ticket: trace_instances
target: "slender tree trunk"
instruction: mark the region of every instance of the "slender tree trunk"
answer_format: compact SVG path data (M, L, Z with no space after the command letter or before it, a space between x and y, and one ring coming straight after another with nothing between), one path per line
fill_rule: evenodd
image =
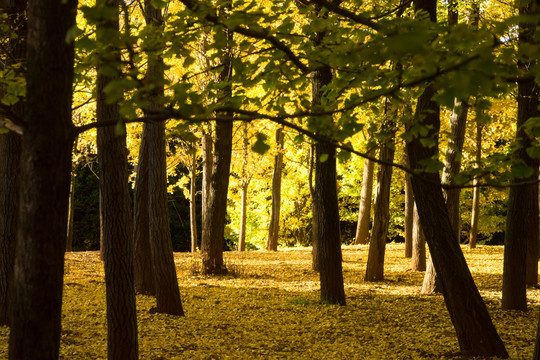
M97 128L97 142L101 199L102 203L101 212L103 235L103 249L106 289L108 337L108 359L138 359L137 322L133 270L133 222L131 210L131 201L129 193L127 152L125 130L120 135L113 126ZM120 122L119 108L117 103L108 103L105 98L104 89L113 79L103 74L102 69L107 65L99 64L97 68L97 106L96 113L98 122L105 122L113 120ZM119 31L119 4L117 0L97 0L96 8L115 10L115 17L98 25L98 29L103 30L107 29L109 38ZM116 48L108 48L108 58L101 61L117 59L120 55ZM103 35L98 35L97 41L104 41Z
M191 252L196 253L198 245L197 232L196 204L196 178L197 160L195 148L191 150L193 150L190 167L190 223L191 245Z
M317 272L320 270L319 265L319 252L318 229L318 216L316 204L316 194L313 180L315 167L315 145L311 143L310 147L309 164L309 176L308 181L309 185L310 195L312 214L312 269Z
M426 258L425 237L421 226L420 219L418 215L417 207L414 205L413 216L413 220L414 226L413 235L412 258L412 265L411 267L412 271L426 271Z
M368 159L364 159L364 168L363 172L361 196L359 209L359 213L357 226L355 240L354 244L367 244L369 241L369 233L370 219L372 196L373 184L374 162ZM367 153L369 156L375 156L376 151L373 149Z
M405 231L405 254L404 254L406 258L412 258L413 241L414 209L414 199L411 181L411 176L408 172L405 175L405 219L404 223ZM407 155L405 150L404 154L405 160L406 158L405 164L408 168L410 166Z
M9 360L28 360L32 359L57 360L59 356L64 259L71 159L74 134L71 113L73 74L73 42L66 42L66 33L74 26L77 2L72 0L62 1L32 1L28 7L27 70L25 120L24 134L22 140L21 173L19 219L14 269L12 318L9 345Z
M476 248L477 239L479 222L480 202L480 187L473 187L473 196L471 216L471 225L469 235L469 248L472 249ZM478 167L480 163L482 156L482 130L483 126L478 119L476 127L476 139L475 160ZM476 185L478 184L478 179L474 179L473 184Z
M134 193L134 233L133 237L135 246L134 255L134 278L135 290L137 294L155 295L155 287L152 256L150 240L149 215L149 210L148 165L149 160L148 155L148 125L144 123L142 133L137 166L136 171L136 177Z
M75 170L72 166L70 181L70 191L68 207L67 237L66 251L70 253L73 249L73 232L74 210L74 203L75 181Z
M390 217L389 209L392 172L392 166L379 164L377 178L378 183L374 209L373 229L371 235L366 270L365 281L379 281L384 279L384 257ZM392 138L381 144L380 153L381 162L392 163L394 158L394 147L393 145L394 137L392 134ZM393 125L389 124L390 130Z
M152 259L155 279L155 288L157 304L156 311L164 314L183 316L184 314L180 296L171 240L168 209L166 159L165 126L163 122L148 123L148 149L149 167L148 176L149 198L149 223ZM149 83L160 84L163 77L164 65L160 54L148 54L148 65L146 77ZM154 8L150 0L146 0L145 5L145 15L147 26L155 27L158 32L163 24L161 10ZM163 86L156 85L151 94L151 100L163 96ZM159 110L159 105L151 101L149 110Z
M240 232L238 248L239 251L245 251L246 237L247 206L247 196L250 179L248 179L247 171L248 161L248 147L249 143L248 134L248 123L244 121L243 128L242 167L241 188L241 215Z
M202 196L201 217L202 221L201 242L201 248L208 245L208 235L210 231L211 224L208 222L209 202L209 196L211 187L211 183L213 163L213 159L212 155L213 149L212 136L207 133L203 133L201 144L202 150Z
M283 157L284 135L282 128L278 128L276 132L276 150L277 152L275 156L273 177L272 178L272 202L271 219L269 229L269 235L267 247L267 251L277 251L279 234L279 226L281 203L281 183L283 163Z

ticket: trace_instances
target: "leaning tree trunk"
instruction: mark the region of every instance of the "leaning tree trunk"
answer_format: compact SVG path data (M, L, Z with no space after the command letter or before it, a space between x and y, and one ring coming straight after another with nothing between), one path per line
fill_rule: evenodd
M71 117L74 45L72 41L66 41L66 34L75 24L77 0L62 1L45 0L29 2L27 14L28 18L27 59L25 123L22 141L20 198L19 219L14 269L12 308L12 318L9 343L9 360L29 360L33 359L54 360L59 358L64 259L72 148L75 135Z
M379 164L378 168L377 181L378 181L374 209L373 229L371 234L365 278L364 281L379 281L384 279L384 257L390 217L389 209L392 172L392 166L389 165ZM382 144L380 150L380 159L382 163L392 163L394 158L394 134ZM392 122L389 126L390 130L393 125Z
M105 274L108 336L108 359L138 359L137 321L133 269L133 223L129 190L127 153L125 128L119 133L113 125L97 128L97 143L99 170L100 194L102 201L101 213L103 236L103 251ZM119 60L119 50L111 47L102 61L97 67L97 102L96 113L98 122L120 121L118 102L108 103L104 89L113 79L101 72L109 64L105 62ZM107 30L108 37L118 35L119 27L119 4L117 0L99 0L95 3L97 8L114 10L115 17L98 24L98 30ZM97 40L103 42L103 32L98 31Z
M364 167L362 181L362 186L358 219L354 244L367 244L369 241L369 232L371 208L373 185L374 162L366 158L364 161ZM371 156L375 156L376 151L373 149L367 153Z
M457 335L459 345L462 353L469 356L497 356L507 358L508 354L492 322L486 307L473 280L451 224L441 186L441 181L438 173L425 173L421 176L412 176L412 185L421 223L431 254L435 268L440 280L446 305ZM418 121L423 118L423 125L433 127L429 135L437 142L440 125L438 104L431 100L435 92L433 85L429 85L418 100L415 117ZM420 167L419 163L423 160L433 158L437 153L437 146L429 148L424 147L418 137L407 143L407 150L412 170ZM432 19L436 19L435 11L436 7L435 0L427 0L423 2L416 2L417 6L429 11Z
M171 239L168 210L165 128L165 124L162 122L148 123L148 149L149 167L148 176L149 198L149 223L151 248L157 305L156 311L164 314L183 316L184 314L180 296ZM149 54L146 79L151 83L161 84L163 76L163 61L160 54ZM155 27L158 32L163 25L161 10L154 8L150 0L146 0L145 5L145 15L147 26ZM151 99L158 98L164 94L163 86L156 85L151 94ZM159 105L151 101L149 110L159 110Z
M272 180L272 201L271 216L269 230L269 234L267 246L267 251L277 251L278 244L279 230L280 229L279 225L281 205L281 185L283 162L283 150L284 134L282 128L278 128L276 132L276 152L274 164L274 170Z
M152 257L150 240L149 217L149 213L148 162L148 125L144 123L143 127L136 171L136 175L133 206L134 210L134 229L133 233L134 249L134 281L136 294L155 295L155 288Z

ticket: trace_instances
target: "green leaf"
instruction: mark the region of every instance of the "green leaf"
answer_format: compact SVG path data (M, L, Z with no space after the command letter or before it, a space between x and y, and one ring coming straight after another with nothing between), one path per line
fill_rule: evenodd
M533 147L528 147L526 150L527 154L532 158L536 159L540 159L540 146L531 146Z
M252 147L252 150L257 153L262 155L266 153L270 148L270 147L265 141L269 138L264 134L260 133L256 133L256 140Z
M319 158L319 161L322 163L326 162L328 160L329 156L329 154L321 154Z
M534 174L534 170L530 167L525 164L520 162L521 163L514 164L511 169L511 172L513 176L520 179L524 179L529 177L533 175Z

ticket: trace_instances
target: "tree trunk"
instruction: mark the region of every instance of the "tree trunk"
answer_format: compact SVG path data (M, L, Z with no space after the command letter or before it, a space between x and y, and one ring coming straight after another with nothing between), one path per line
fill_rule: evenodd
M202 152L202 196L201 217L202 221L201 238L201 248L207 244L211 225L208 221L209 203L209 197L211 186L213 159L212 155L213 149L212 136L207 133L203 133L201 142Z
M412 184L419 215L436 271L440 279L446 306L455 329L462 354L469 356L497 356L507 358L508 354L492 322L486 307L477 289L459 245L455 239L455 234L450 221L444 197L440 185L440 176L436 173L425 173L421 176L412 176ZM438 104L431 100L435 92L433 85L429 85L418 100L415 118L423 120L423 125L433 127L429 135L437 141L440 125ZM416 138L407 143L407 149L412 169L419 168L419 162L424 159L429 159L437 155L437 147L426 148L421 144L420 139ZM423 9L435 11L436 5L435 0L429 0L429 5L423 2L415 3ZM432 19L436 19L435 13L430 13Z
M195 148L193 147L192 149L190 169L190 223L191 245L191 252L194 253L197 251L198 244L197 233L197 228L196 205L196 180L197 160Z
M241 214L240 233L238 247L238 251L245 251L246 237L247 206L247 198L248 188L250 180L247 175L248 157L248 147L249 143L248 134L248 123L244 121L243 128L242 168L241 187Z
M51 360L59 358L64 258L72 147L74 139L73 125L71 121L71 106L73 78L73 42L66 41L66 33L74 26L77 2L72 0L62 1L45 0L31 2L28 7L28 21L25 123L22 145L19 219L14 269L12 320L9 343L9 359L14 360L36 359Z
M411 267L412 271L426 271L426 258L425 237L421 226L420 219L418 215L417 207L414 205L413 216L413 221L414 225L413 234L412 259L412 263ZM424 277L424 282L426 280Z
M14 262L17 233L19 208L21 155L22 147L22 137L14 132L0 135L0 325L10 325ZM0 9L3 13L8 15L8 22L18 36L9 39L5 45L10 54L3 59L6 68L14 62L25 63L27 22L24 20L27 1L16 1L12 0L3 2ZM12 111L20 118L24 118L24 103L21 101L12 107ZM0 87L0 99L5 91Z
M103 249L106 289L108 340L108 359L138 359L137 323L134 284L133 271L133 222L131 210L131 201L129 193L127 153L125 127L120 135L114 126L97 128L97 144L99 168L100 191L102 202L101 213L103 222L101 226L103 230ZM100 63L97 68L97 104L96 113L98 122L105 122L113 120L120 122L118 103L107 103L103 89L114 79L103 74L102 69L108 65ZM95 7L115 10L115 17L101 23L97 27L102 30L107 29L109 38L114 33L118 34L119 28L118 1L114 0L98 0ZM119 58L118 49L110 47L107 54L110 60ZM98 31L97 40L101 42L105 41L102 34Z
M156 311L164 314L183 316L184 314L180 296L171 239L168 210L166 159L165 128L164 122L148 123L148 150L149 166L148 176L149 198L149 223L152 259L155 279L155 287L157 304ZM151 83L156 84L149 98L155 99L163 96L163 86L159 85L162 81L164 68L161 54L148 54L148 61L146 79ZM147 26L155 27L158 32L163 25L161 10L154 8L150 0L145 0L145 15ZM158 110L161 108L152 99L148 110Z
M369 233L370 219L372 196L373 184L374 162L368 159L364 159L364 167L362 181L362 186L358 220L354 245L355 244L367 244L369 241ZM367 153L369 156L375 156L376 151L373 149Z
M505 238L502 297L502 307L506 309L527 310L526 286L537 283L538 268L538 186L532 183L538 179L538 159L531 158L526 150L533 142L523 127L524 123L530 118L540 116L539 106L540 88L533 78L518 82L518 92L517 101L518 105L516 142L518 142L520 147L513 155L516 160L533 169L532 173L524 178L515 179L514 182L526 181L531 184L511 187L509 194ZM531 46L536 26L520 24L518 48ZM526 7L520 8L520 15L538 14L540 5L531 0ZM518 62L518 66L523 70L529 69L537 61L533 59L524 59L522 55Z
M283 163L283 157L284 135L282 128L278 128L276 132L276 152L274 164L274 170L272 180L272 200L271 217L269 229L269 235L267 247L267 251L277 251L279 232L280 227L279 226L281 203L281 183Z
M480 203L480 187L473 187L473 197L471 215L471 225L469 235L469 248L472 249L476 248L479 221ZM475 159L477 168L480 164L482 156L482 129L483 127L479 118L476 125L476 140ZM474 179L473 184L476 185L478 184L478 179Z
M368 259L366 269L365 281L379 281L384 279L384 257L390 217L389 210L391 181L392 175L392 166L379 164L377 178L377 190L374 208L374 212L373 227L370 240ZM380 153L381 162L392 163L394 158L394 137L392 134L392 138L381 144ZM386 127L392 128L392 123Z
M318 229L318 216L316 204L316 196L313 179L314 175L315 165L315 145L311 143L310 147L309 164L309 176L308 181L309 185L310 195L312 214L312 270L319 272L319 252Z
M149 160L148 155L148 124L143 124L138 160L136 171L136 177L134 193L134 233L133 238L135 246L134 255L134 278L135 290L137 294L155 295L155 286L150 238L149 217L149 211L148 164Z
M67 230L67 234L66 251L70 253L73 249L73 232L74 210L74 204L75 182L75 170L72 165L72 169L70 179L70 190L68 206L68 215Z
M412 258L413 241L414 217L414 199L411 181L411 176L408 172L405 175L405 218L404 222L405 232L405 254L404 254L406 258ZM405 150L404 155L405 160L406 158L405 164L408 168L410 166L407 155Z

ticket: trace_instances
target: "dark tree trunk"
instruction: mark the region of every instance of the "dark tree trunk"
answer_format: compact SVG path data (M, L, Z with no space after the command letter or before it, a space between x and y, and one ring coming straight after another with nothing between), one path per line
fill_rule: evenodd
M149 123L147 132L149 168L148 175L149 199L149 223L151 247L152 254L157 305L156 312L182 316L184 313L181 301L173 253L168 211L166 159L165 128L164 122ZM148 65L146 79L151 83L156 84L149 98L156 99L163 95L163 87L159 85L163 77L164 65L160 54L148 54ZM145 15L147 26L156 27L155 31L159 31L163 24L161 10L153 7L150 0L146 0L145 5ZM154 100L150 100L149 110L160 110Z
M71 119L73 72L73 42L66 42L66 34L75 23L77 0L59 1L32 1L28 6L27 79L24 135L22 139L20 208L14 271L12 321L9 343L9 359L15 360L36 359L59 359L64 258L72 147L74 138L74 129Z
M278 128L276 132L276 153L274 161L274 170L272 180L272 201L271 216L269 230L269 234L267 246L267 251L277 251L278 244L279 230L280 229L279 225L281 205L281 184L283 161L283 151L284 134L282 128Z
M217 121L215 127L215 142L212 172L208 197L204 229L206 233L203 237L203 242L201 246L202 258L202 274L223 274L227 272L223 259L224 235L227 207L227 203L232 147L233 122L231 113L217 114L222 117L222 121ZM218 82L224 83L222 98L227 100L232 94L232 88L229 82L232 75L232 68L230 47L221 50L220 58L222 69L218 77ZM228 43L232 44L232 33L227 30L223 30ZM229 2L225 7L230 7Z
M529 118L540 116L539 106L540 88L533 78L518 83L518 93L517 100L518 106L516 139L520 147L514 154L515 159L525 164L534 170L529 177L513 180L517 182L524 181L532 182L528 185L515 186L510 188L506 225L503 273L502 307L508 309L527 310L526 285L537 284L538 269L538 186L533 182L538 179L538 159L531 158L525 150L531 146L533 141L522 126ZM520 24L519 41L519 48L531 46L536 25ZM520 16L540 12L540 5L538 1L530 1L526 7L520 8ZM533 59L525 59L521 57L518 61L518 66L525 71L537 61Z
M137 294L155 295L155 287L152 256L150 240L149 215L148 160L148 125L144 123L143 127L136 172L136 177L134 193L134 233L133 238L135 246L134 255L134 278L135 290Z
M201 237L201 248L208 245L208 238L211 225L208 221L209 201L209 197L211 185L213 162L212 151L213 153L213 147L212 136L204 132L201 140L202 154L202 195L201 218L202 222Z
M22 147L21 136L13 132L0 135L0 325L10 325L12 288L13 284L13 271L18 222L20 179L20 160ZM14 61L23 63L26 50L26 40L27 22L25 18L25 12L27 5L27 1L18 1L10 0L0 4L0 10L8 15L8 22L17 35L16 39L12 37L7 43L7 50L9 54L4 60L4 66L9 67ZM12 106L12 111L22 119L24 115L24 105L22 101ZM4 93L0 87L0 99Z
M392 172L392 166L379 164L377 178L377 190L374 207L373 227L371 235L366 270L365 281L379 281L384 279L384 260L386 243L390 217L389 209ZM392 138L381 144L380 151L380 161L388 163L392 163L394 158L394 138L392 134ZM388 126L391 130L392 125Z
M405 252L404 256L407 258L412 258L413 239L414 209L414 199L411 181L411 176L408 172L405 175L405 218L404 222L405 232ZM405 164L408 168L410 166L407 155L405 150L404 154L405 160L406 158Z
M364 167L362 181L362 187L357 226L354 244L367 244L369 241L369 234L370 220L373 186L374 162L368 159L364 159ZM368 155L375 156L376 151L374 149L368 152Z
M411 267L412 271L426 271L426 261L425 236L422 229L416 206L414 206L413 215L413 220L414 226L413 235L412 258Z
M461 351L464 355L477 356L497 356L507 358L508 354L492 322L486 307L473 280L460 247L455 238L455 234L450 221L438 174L434 173L426 173L421 176L412 176L412 184L419 215L436 271L439 276L446 305L456 332ZM423 125L432 127L433 131L428 135L437 141L440 125L438 105L431 99L435 93L433 86L429 85L418 100L415 119L423 119ZM407 143L407 149L412 169L419 168L419 162L424 159L429 159L437 155L437 147L425 148L418 138ZM435 7L433 2L429 8Z
M127 151L125 132L125 127L120 135L117 131L115 126L97 128L97 142L99 169L100 191L102 201L101 214L103 234L103 249L106 289L108 337L108 359L138 359L137 321L133 275L133 223L129 191ZM105 122L114 120L121 122L117 103L108 103L103 90L112 79L101 72L106 65L100 63L97 68L97 122ZM98 29L109 29L109 35L118 32L119 26L118 12L119 3L115 0L98 0L95 7L114 9L117 18L98 24ZM118 50L110 47L107 55L114 59L119 56ZM102 42L107 40L98 35L97 40ZM101 60L106 62L109 58Z
M10 325L11 303L11 296L13 284L13 269L18 220L20 179L19 175L20 171L21 137L11 132L0 136L0 249L0 325Z

